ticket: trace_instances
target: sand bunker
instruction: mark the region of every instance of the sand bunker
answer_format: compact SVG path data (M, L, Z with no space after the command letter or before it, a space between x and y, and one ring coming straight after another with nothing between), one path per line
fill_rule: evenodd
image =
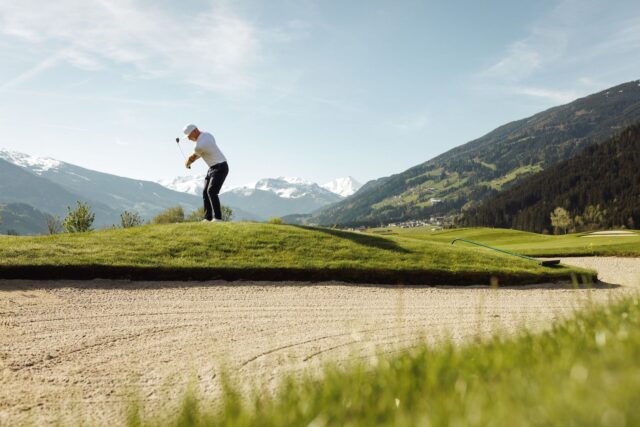
M433 343L449 335L459 343L479 334L488 334L501 330L511 333L523 325L538 330L584 306L590 298L598 303L634 290L640 276L640 259L600 258L574 258L563 262L598 269L603 280L628 286L611 289L577 290L560 286L531 286L513 289L363 286L336 283L175 283L106 281L58 282L0 281L0 425L84 420L97 425L122 424L127 404L133 392L150 408L183 391L190 380L215 397L222 364L226 366L245 387L253 383L274 388L284 373L315 372L324 360L344 361L354 357L369 358L378 351L392 352L415 343L421 335Z

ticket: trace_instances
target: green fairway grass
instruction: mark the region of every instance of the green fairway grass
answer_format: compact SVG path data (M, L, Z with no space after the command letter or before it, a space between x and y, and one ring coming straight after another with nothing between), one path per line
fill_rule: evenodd
M95 232L34 237L7 236L0 238L0 278L125 278L162 280L217 279L278 280L340 280L369 283L482 284L497 283L501 285L566 280L572 276L591 277L589 272L573 268L554 268L540 267L536 263L471 247L449 245L445 240L426 240L421 238L385 237L329 229L254 223L224 223L218 224L185 223L168 225L155 225Z
M375 229L369 231L374 235L411 239L432 242L446 243L458 238L464 238L529 256L549 257L592 256L640 256L640 234L630 237L609 236L605 237L583 237L589 233L580 233L554 236L507 229L481 228L467 228L433 231L428 227L405 228L391 227L393 228ZM463 242L456 242L455 245L469 245Z
M179 412L141 416L141 408L132 402L128 422L130 426L168 425L173 426L381 426L585 426L638 426L640 421L640 304L636 295L604 307L592 307L540 334L523 331L513 339L501 335L461 347L449 343L432 349L422 344L394 355L380 356L373 365L354 361L345 367L326 366L319 378L286 379L283 386L273 395L261 390L254 390L253 398L242 399L237 387L226 386L219 405L213 405L202 396L187 392Z

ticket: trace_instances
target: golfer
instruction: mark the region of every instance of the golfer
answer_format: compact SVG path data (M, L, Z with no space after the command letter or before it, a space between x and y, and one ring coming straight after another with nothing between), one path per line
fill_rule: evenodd
M185 165L188 169L197 159L202 158L209 168L205 178L203 194L204 208L205 215L202 222L217 222L222 221L222 214L220 202L218 195L227 176L229 170L226 158L218 147L212 134L206 132L202 132L193 124L189 124L182 130L187 138L195 143L194 153L186 161Z

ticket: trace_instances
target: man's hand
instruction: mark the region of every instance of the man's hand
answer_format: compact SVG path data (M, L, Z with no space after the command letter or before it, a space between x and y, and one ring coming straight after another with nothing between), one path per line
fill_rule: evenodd
M191 164L199 158L200 158L200 156L194 153L186 160L185 165L187 169L190 169Z

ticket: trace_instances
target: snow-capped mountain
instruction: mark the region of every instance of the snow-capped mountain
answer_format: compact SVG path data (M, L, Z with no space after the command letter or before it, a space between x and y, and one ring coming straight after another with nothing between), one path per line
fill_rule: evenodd
M198 175L196 176L180 176L175 178L171 180L167 179L158 181L159 184L167 188L177 191L197 195L201 195L203 188L203 183L206 175Z
M256 189L266 191L272 192L280 197L287 198L303 197L309 191L314 191L313 186L318 184L296 177L279 177L277 178L267 178L239 187L231 187L223 186L221 193L233 191L239 191L246 193ZM195 176L180 176L173 179L169 179L159 180L158 183L170 189L196 195L200 195L203 189L204 175L197 175ZM319 186L328 191L343 197L347 197L355 193L362 185L352 177L346 177L342 178L338 178L328 183Z
M0 148L0 173L6 173L7 179L3 179L0 188L0 203L25 203L52 215L62 216L66 214L66 207L75 205L75 201L82 201L88 203L96 214L96 226L115 224L120 222L120 213L125 210L138 212L143 218L149 218L169 207L180 205L188 212L201 206L201 198L168 189L154 182L132 179L90 170L51 158L41 158Z
M324 188L330 191L343 197L348 197L352 195L359 190L363 185L352 177L348 176L349 177L338 178L328 183L321 185Z
M306 196L323 197L328 196L318 184L294 177L279 177L277 178L268 178L260 180L252 186L252 189L265 191L273 193L282 198L291 199L301 198ZM239 189L231 189L230 192L233 192Z
M287 177L261 179L255 183L240 187L231 189L221 194L221 201L230 205L237 206L262 218L279 217L297 213L310 213L329 204L339 201L342 197L327 190L314 183L299 178Z
M276 178L266 178L243 186L232 188L223 188L220 196L222 203L234 206L251 213L261 219L265 219L293 214L306 214L341 200L347 195L353 194L361 186L356 180L350 177L337 179L322 186L304 179L296 177L278 177ZM170 180L162 180L158 182L168 188L196 195L201 195L203 188L204 176L183 176Z
M52 158L42 158L31 156L27 154L4 149L0 149L0 158L1 158L15 165L25 168L38 175L42 175L42 173L61 166L62 162Z

